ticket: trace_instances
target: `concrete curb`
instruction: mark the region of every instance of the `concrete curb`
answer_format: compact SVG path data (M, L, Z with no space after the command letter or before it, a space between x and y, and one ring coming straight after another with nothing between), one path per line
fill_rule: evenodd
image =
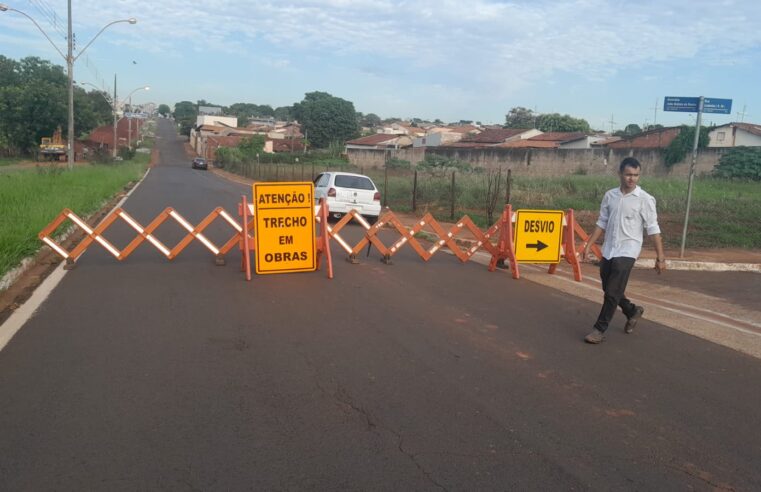
M755 263L728 263L701 261L681 260L667 260L667 269L678 271L699 271L722 272L748 272L761 273L761 264ZM635 268L650 269L655 268L655 259L643 258L635 261ZM476 241L459 238L455 238L455 242L464 248L470 248L476 245ZM420 231L417 236L432 242L438 241L438 237L433 233L425 231Z
M666 264L668 270L689 271L735 272L750 272L761 273L761 264L751 263L726 263L702 261L676 260L667 260ZM635 268L646 268L651 269L655 267L655 259L638 259L635 264Z

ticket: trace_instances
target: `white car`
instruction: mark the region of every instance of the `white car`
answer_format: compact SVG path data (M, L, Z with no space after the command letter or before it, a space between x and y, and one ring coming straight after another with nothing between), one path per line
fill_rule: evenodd
M328 205L329 214L335 218L339 218L353 209L365 217L371 224L376 221L381 211L381 195L374 183L368 176L343 172L325 172L318 175L314 181L316 202L325 197Z

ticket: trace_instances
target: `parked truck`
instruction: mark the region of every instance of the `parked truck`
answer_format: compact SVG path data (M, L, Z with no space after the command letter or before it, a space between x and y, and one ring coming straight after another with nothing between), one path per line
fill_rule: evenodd
M66 146L63 141L61 129L59 126L51 137L43 137L39 146L40 154L44 159L54 161L65 160L66 154Z

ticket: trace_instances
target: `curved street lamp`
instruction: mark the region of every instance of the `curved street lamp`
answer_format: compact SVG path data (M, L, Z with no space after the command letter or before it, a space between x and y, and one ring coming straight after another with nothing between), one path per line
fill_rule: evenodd
M130 108L130 112L132 112L131 101L131 96L136 92L142 90L149 91L151 86L147 86L139 87L133 90L126 96L122 102L123 105L129 99ZM133 118L128 117L128 148L132 149L131 148L131 132L132 134L131 125L131 119Z
M68 30L67 43L68 47L66 55L61 51L48 35L33 18L24 12L0 3L0 12L10 11L15 12L25 17L31 21L45 37L59 54L63 57L67 64L68 86L68 166L71 170L74 165L74 107L73 96L74 92L73 69L73 64L98 37L105 29L114 24L121 23L135 24L138 21L134 18L124 19L113 21L105 25L85 46L75 57L73 53L73 42L71 0L68 0Z

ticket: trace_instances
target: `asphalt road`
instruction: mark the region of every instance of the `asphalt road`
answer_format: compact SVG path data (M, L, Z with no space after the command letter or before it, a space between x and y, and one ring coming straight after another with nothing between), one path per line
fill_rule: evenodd
M594 347L581 342L600 306L542 286L439 254L426 264L405 249L387 266L374 253L357 265L346 263L339 248L333 248L335 278L329 281L323 272L259 276L246 283L233 253L227 266L215 266L212 255L196 242L171 263L145 244L121 264L100 248L90 248L32 318L0 353L0 490L514 490L518 489L761 490L761 365L758 360L643 319L634 335L624 336L619 316L606 343ZM169 205L195 224L218 205L234 213L239 196L251 190L193 169L167 121L160 120L160 161L123 207L144 225ZM171 246L185 234L178 226L161 227L156 235ZM106 235L121 248L134 236L125 226ZM219 243L232 233L222 222L209 236ZM346 235L359 237L356 227Z

